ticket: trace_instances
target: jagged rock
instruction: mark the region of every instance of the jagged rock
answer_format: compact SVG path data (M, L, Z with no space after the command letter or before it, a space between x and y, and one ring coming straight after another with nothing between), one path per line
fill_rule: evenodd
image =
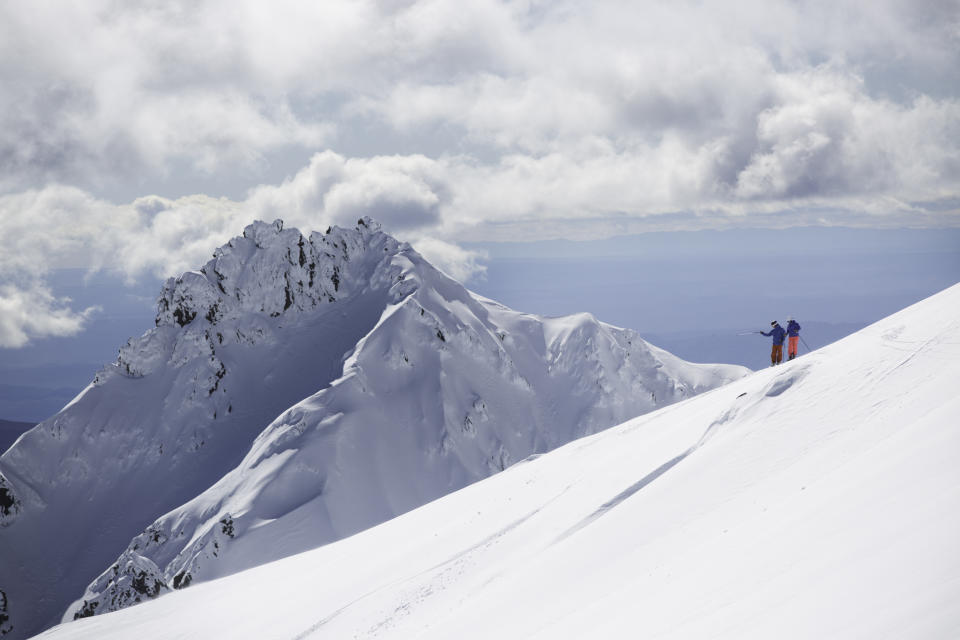
M21 501L16 495L10 483L4 475L0 472L0 527L6 527L13 523L17 516L20 512L22 507Z
M231 516L227 515L225 517L220 519L219 521L222 526L221 532L230 538L234 538L233 520Z
M88 590L80 604L76 605L72 618L78 619L94 615L99 611L115 610L153 598L162 593L170 590L156 565L150 560L128 549L107 572L107 579L94 583L95 589Z
M192 580L192 576L187 571L183 570L174 576L173 581L173 589L179 589L186 588L190 584Z
M0 590L0 637L9 634L13 629L8 613L8 603L6 593L2 590Z

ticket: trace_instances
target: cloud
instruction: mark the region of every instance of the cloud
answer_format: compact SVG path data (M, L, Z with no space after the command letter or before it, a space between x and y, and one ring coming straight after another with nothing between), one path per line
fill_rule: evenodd
M37 338L75 334L82 330L86 322L95 316L96 307L74 310L69 299L55 296L46 281L50 271L59 268L82 268L92 271L103 269L122 274L132 281L143 274L172 275L197 266L206 261L215 247L238 233L249 220L237 204L204 196L189 197L173 201L157 197L142 198L129 205L115 205L74 187L51 185L46 188L0 197L0 316L0 347L20 347Z
M909 121L920 98L955 122L960 78L960 11L949 1L805 2L748 0L731 7L721 3L472 1L331 1L309 6L293 1L164 3L92 1L67 7L45 2L7 4L0 13L0 190L13 192L57 182L72 184L109 198L134 179L149 194L159 182L176 190L178 176L206 176L237 199L256 182L277 182L293 149L303 158L330 146L347 157L464 155L495 166L507 156L524 155L534 160L558 153L575 160L596 145L608 145L625 159L656 165L704 155L714 172L685 180L714 181L732 188L727 197L800 194L824 180L773 175L800 169L801 158L830 156L843 176L831 188L859 183L860 164L848 172L844 126L861 127L864 115L838 120L813 104L839 85L845 96L835 105ZM814 109L815 127L779 126L791 113ZM423 209L418 196L411 202L393 202L399 220ZM344 196L344 209L372 197L370 189ZM922 127L903 143L931 146ZM956 188L956 175L941 175L935 189ZM943 138L933 151L941 156L950 144Z
M0 80L5 88L0 100L0 190L10 191L54 182L79 184L101 190L144 175L161 178L179 163L196 172L251 170L264 163L268 154L294 145L314 147L330 140L335 128L327 118L299 118L283 95L290 87L277 86L263 40L242 37L258 28L256 12L217 2L201 3L192 9L183 4L121 3L93 0L83 6L61 6L45 2L4 4L0 12ZM283 49L283 38L276 38L274 49ZM305 71L305 60L297 63Z
M483 251L468 250L454 244L427 236L419 238L411 239L411 243L418 252L434 265L458 281L465 282L478 278L482 278L486 272L486 266L481 262L488 257Z
M56 299L48 288L41 283L32 283L30 287L22 288L9 284L0 285L0 348L15 348L24 346L32 339L54 336L66 336L75 334L81 331L86 321L98 311L98 307L90 307L80 312L75 312L69 308L70 298Z
M349 226L360 216L371 215L395 233L439 225L441 202L449 198L449 188L442 164L422 156L393 156L364 159L348 159L331 151L315 154L308 166L279 186L260 186L250 192L245 207L256 215L266 218L281 217L295 224L308 224L318 218Z
M734 196L750 199L778 199L869 194L930 194L960 179L960 155L954 146L943 143L960 135L960 101L935 101L923 96L907 106L867 97L859 77L819 69L779 78L778 103L758 115L757 143L754 153L738 175Z

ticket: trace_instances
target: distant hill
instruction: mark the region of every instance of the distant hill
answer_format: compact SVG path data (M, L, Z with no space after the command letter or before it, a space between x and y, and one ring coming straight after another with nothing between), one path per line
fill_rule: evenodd
M6 451L21 434L36 425L28 422L17 422L4 420L0 420L0 453Z

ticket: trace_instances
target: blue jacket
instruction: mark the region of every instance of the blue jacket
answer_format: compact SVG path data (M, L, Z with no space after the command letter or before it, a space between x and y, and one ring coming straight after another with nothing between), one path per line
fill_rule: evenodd
M790 320L786 329L788 336L793 337L798 336L801 329L800 325L794 320Z
M767 336L772 336L773 340L773 344L780 345L784 343L786 332L778 323L772 328L770 332L761 332L762 335Z

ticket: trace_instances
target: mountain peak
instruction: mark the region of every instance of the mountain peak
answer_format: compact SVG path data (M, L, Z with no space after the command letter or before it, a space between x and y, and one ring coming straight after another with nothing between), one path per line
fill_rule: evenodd
M215 325L221 317L240 312L265 313L275 317L290 310L302 311L347 295L351 292L351 285L363 285L349 265L366 256L374 249L373 261L380 262L385 255L394 255L402 245L382 232L378 223L369 218L361 218L354 229L330 227L325 234L314 232L307 237L295 228L284 228L283 221L278 219L271 223L256 221L246 227L242 234L217 249L210 260L198 271L192 271L167 280L159 298L156 325L175 324L183 327L200 317Z
M252 344L269 338L278 324L267 320L296 316L354 296L367 289L389 287L391 276L399 269L390 263L397 254L412 251L411 247L382 232L380 224L367 216L358 220L354 228L329 227L325 233L313 232L306 236L295 228L285 228L281 218L270 223L256 221L246 226L243 233L215 250L212 258L201 269L186 272L165 282L157 302L155 329L121 347L115 369L109 367L97 375L96 384L115 372L140 378L164 364L179 347L190 347L175 360L182 362L202 352L211 354L210 374L216 375L221 368L213 354L218 346L240 342Z

